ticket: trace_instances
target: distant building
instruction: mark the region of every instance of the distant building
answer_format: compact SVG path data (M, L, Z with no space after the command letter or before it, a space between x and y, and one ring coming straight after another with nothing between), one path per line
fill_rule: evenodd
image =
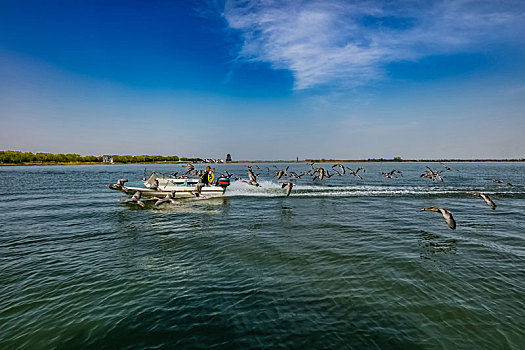
M103 163L112 164L113 164L113 156L111 155L103 155L102 160Z
M232 160L231 155L229 154L227 154L226 158L226 162L231 162Z

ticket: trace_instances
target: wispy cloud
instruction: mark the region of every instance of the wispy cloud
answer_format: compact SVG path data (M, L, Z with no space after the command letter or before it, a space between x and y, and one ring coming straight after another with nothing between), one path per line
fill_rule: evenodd
M276 69L288 69L293 73L295 80L294 88L299 90L324 85L343 87L353 87L386 77L384 67L386 63L404 60L416 60L428 55L452 53L474 49L480 44L502 40L524 41L525 34L525 3L521 1L496 2L489 0L450 0L427 2L411 1L393 1L293 0L288 1L268 0L226 0L223 15L230 28L242 31L244 42L239 57L244 60L268 62Z

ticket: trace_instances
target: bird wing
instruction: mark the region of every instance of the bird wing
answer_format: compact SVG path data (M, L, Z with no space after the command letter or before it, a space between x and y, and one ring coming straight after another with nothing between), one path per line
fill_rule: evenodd
M439 210L443 216L446 222L451 229L455 229L456 227L456 223L453 217L452 213L447 210L443 208L439 208Z
M286 190L286 195L289 196L291 192L293 185L293 183L288 183Z
M494 210L496 207L496 205L491 199L488 195L481 193L480 195L484 200L489 207Z

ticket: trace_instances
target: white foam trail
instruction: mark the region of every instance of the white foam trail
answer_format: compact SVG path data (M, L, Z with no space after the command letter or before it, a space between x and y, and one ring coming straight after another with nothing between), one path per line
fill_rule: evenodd
M294 186L291 196L315 197L368 196L387 196L410 195L441 194L454 194L463 193L463 190L451 188L441 188L418 186L380 186L364 185L342 186L310 185L299 185ZM261 187L257 187L238 181L232 182L225 193L225 196L231 196L278 197L286 195L284 190L279 183L265 180L260 182Z
M281 185L275 182L267 181L260 181L259 183L262 187L257 187L248 184L241 181L234 181L227 189L224 196L278 196L281 191Z

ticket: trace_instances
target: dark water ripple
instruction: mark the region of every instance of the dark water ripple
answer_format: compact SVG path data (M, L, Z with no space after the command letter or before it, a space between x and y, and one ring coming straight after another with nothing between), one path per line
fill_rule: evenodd
M285 197L282 190L261 164L261 189L234 182L224 198L200 201L182 200L172 206L142 209L117 202L121 196L103 186L120 178L141 179L144 166L0 167L0 345L1 349L142 348L308 348L323 349L346 348L455 349L459 348L522 349L525 339L525 186L524 163L449 164L456 171L446 172L446 181L438 184L419 177L426 163L375 163L363 165L367 170L363 180L348 176L319 181L301 178L290 197ZM444 206L453 212L459 227L450 231L439 214L419 211L423 206ZM499 206L493 211L480 199L464 193L473 190L488 193ZM226 169L238 176L246 177L246 168L239 164L217 165L217 172ZM148 167L168 174L180 170L180 166L158 165ZM400 168L404 174L394 179L384 179L380 172ZM291 163L290 168L298 172L309 166ZM493 178L509 181L513 186L495 184ZM364 164L348 164L352 169Z

